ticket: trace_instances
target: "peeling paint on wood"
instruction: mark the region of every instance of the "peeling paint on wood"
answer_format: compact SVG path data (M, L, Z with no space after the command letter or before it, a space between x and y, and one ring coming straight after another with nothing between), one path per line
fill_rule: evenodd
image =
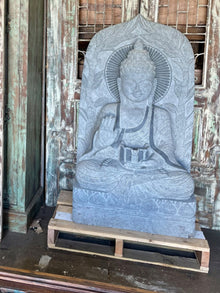
M124 22L128 21L134 17L139 13L139 0L123 0L122 3L122 22Z
M220 168L219 160L220 152L220 129L219 125L220 117L220 39L220 2L217 0L212 1L211 15L210 35L208 53L208 58L207 85L205 89L197 89L195 96L195 112L194 135L194 140L192 162L192 171L196 185L195 194L196 192L198 206L197 207L198 212L197 214L198 220L204 227L220 229L220 178L219 180Z
M66 176L73 176L68 172L71 164L74 170L74 158L75 154L74 143L74 109L75 105L74 98L77 82L77 41L77 24L78 20L77 13L77 1L73 0L48 0L48 6L47 37L48 41L47 46L47 91L46 120L46 203L51 206L55 205L58 193L60 187L59 180Z
M25 169L26 147L26 124L27 102L27 75L28 37L27 33L28 31L28 1L22 0L16 0L9 3L10 32L8 36L8 54L10 57L8 61L8 107L10 110L10 119L7 126L8 137L7 150L7 190L10 208L14 206L17 210L17 206L21 208L21 212L24 212L25 208Z
M3 193L3 184L4 164L4 110L5 102L4 104L5 86L5 1L3 0L0 3L0 240L1 242L2 234L2 215Z
M44 0L9 0L8 4L10 27L8 35L8 67L8 102L7 106L10 111L10 119L7 124L7 176L5 191L6 195L5 200L5 207L9 208L9 213L13 212L23 216L26 220L29 216L26 212L32 213L29 209L34 197L38 192L41 186L40 178L41 160L41 122L42 88L42 74L43 30Z

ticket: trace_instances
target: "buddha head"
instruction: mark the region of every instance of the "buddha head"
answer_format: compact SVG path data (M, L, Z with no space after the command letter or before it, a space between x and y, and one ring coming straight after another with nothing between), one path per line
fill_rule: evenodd
M154 92L156 87L156 77L155 79L156 71L155 66L149 55L148 51L144 49L143 43L139 39L135 44L133 49L129 52L127 58L121 63L120 68L120 76L117 81L119 90L121 97L123 96L127 99L131 100L133 102L141 102L150 98Z

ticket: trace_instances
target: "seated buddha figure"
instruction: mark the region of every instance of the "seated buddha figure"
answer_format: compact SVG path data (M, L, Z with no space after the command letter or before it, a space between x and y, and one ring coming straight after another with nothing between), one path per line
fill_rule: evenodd
M192 195L194 190L194 184L190 175L175 155L175 145L174 136L172 132L170 115L168 111L161 106L155 106L154 101L155 91L157 84L155 64L151 59L149 53L144 47L142 42L139 39L135 44L133 49L128 53L127 58L122 61L120 67L120 74L117 80L117 83L121 101L108 104L103 107L100 112L97 123L98 126L94 132L93 139L89 149L79 158L76 171L76 178L81 187L88 189L108 192L119 195L124 194L129 197L137 195L143 196L143 198L161 198L183 200L189 199Z

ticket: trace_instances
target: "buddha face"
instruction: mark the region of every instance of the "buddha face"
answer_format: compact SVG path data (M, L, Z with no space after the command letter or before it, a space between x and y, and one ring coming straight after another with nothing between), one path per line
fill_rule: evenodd
M146 75L141 73L135 73L133 74L127 74L118 79L119 92L120 92L128 99L134 102L140 102L148 99L152 93L154 81L154 78L150 79L148 75L146 78Z

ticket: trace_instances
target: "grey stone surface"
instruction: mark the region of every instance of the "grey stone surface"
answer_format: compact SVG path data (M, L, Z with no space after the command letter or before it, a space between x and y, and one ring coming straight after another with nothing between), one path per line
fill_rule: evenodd
M93 191L86 189L84 189L75 184L73 192L73 217L74 221L83 224L87 224L100 226L113 227L157 234L164 234L172 236L176 236L187 237L194 234L195 212L196 207L194 196L187 200L183 201L160 199L154 199L146 200L140 196L136 198L112 194L107 192Z
M86 56L83 75L79 117L78 144L78 153L76 175L76 179L79 185L74 191L73 221L89 224L133 229L147 232L145 227L150 227L149 232L161 233L170 235L168 228L172 221L176 236L192 234L194 226L195 202L193 198L194 185L190 173L190 167L193 120L194 69L194 59L191 47L187 39L179 32L169 27L150 22L139 15L129 22L117 25L103 30L97 34L90 43ZM189 209L189 215L184 216L184 212L176 215L174 222L171 210L176 210L178 206L178 201L187 206L190 200L194 209ZM152 207L157 207L157 199L164 208L164 214L158 210L154 215L151 211ZM83 200L89 203L83 213ZM108 205L99 208L107 198ZM143 227L137 224L138 220L143 223ZM90 196L93 201L92 206L89 200ZM167 224L161 224L167 218ZM158 213L163 215L158 219ZM115 202L111 209L111 202Z

